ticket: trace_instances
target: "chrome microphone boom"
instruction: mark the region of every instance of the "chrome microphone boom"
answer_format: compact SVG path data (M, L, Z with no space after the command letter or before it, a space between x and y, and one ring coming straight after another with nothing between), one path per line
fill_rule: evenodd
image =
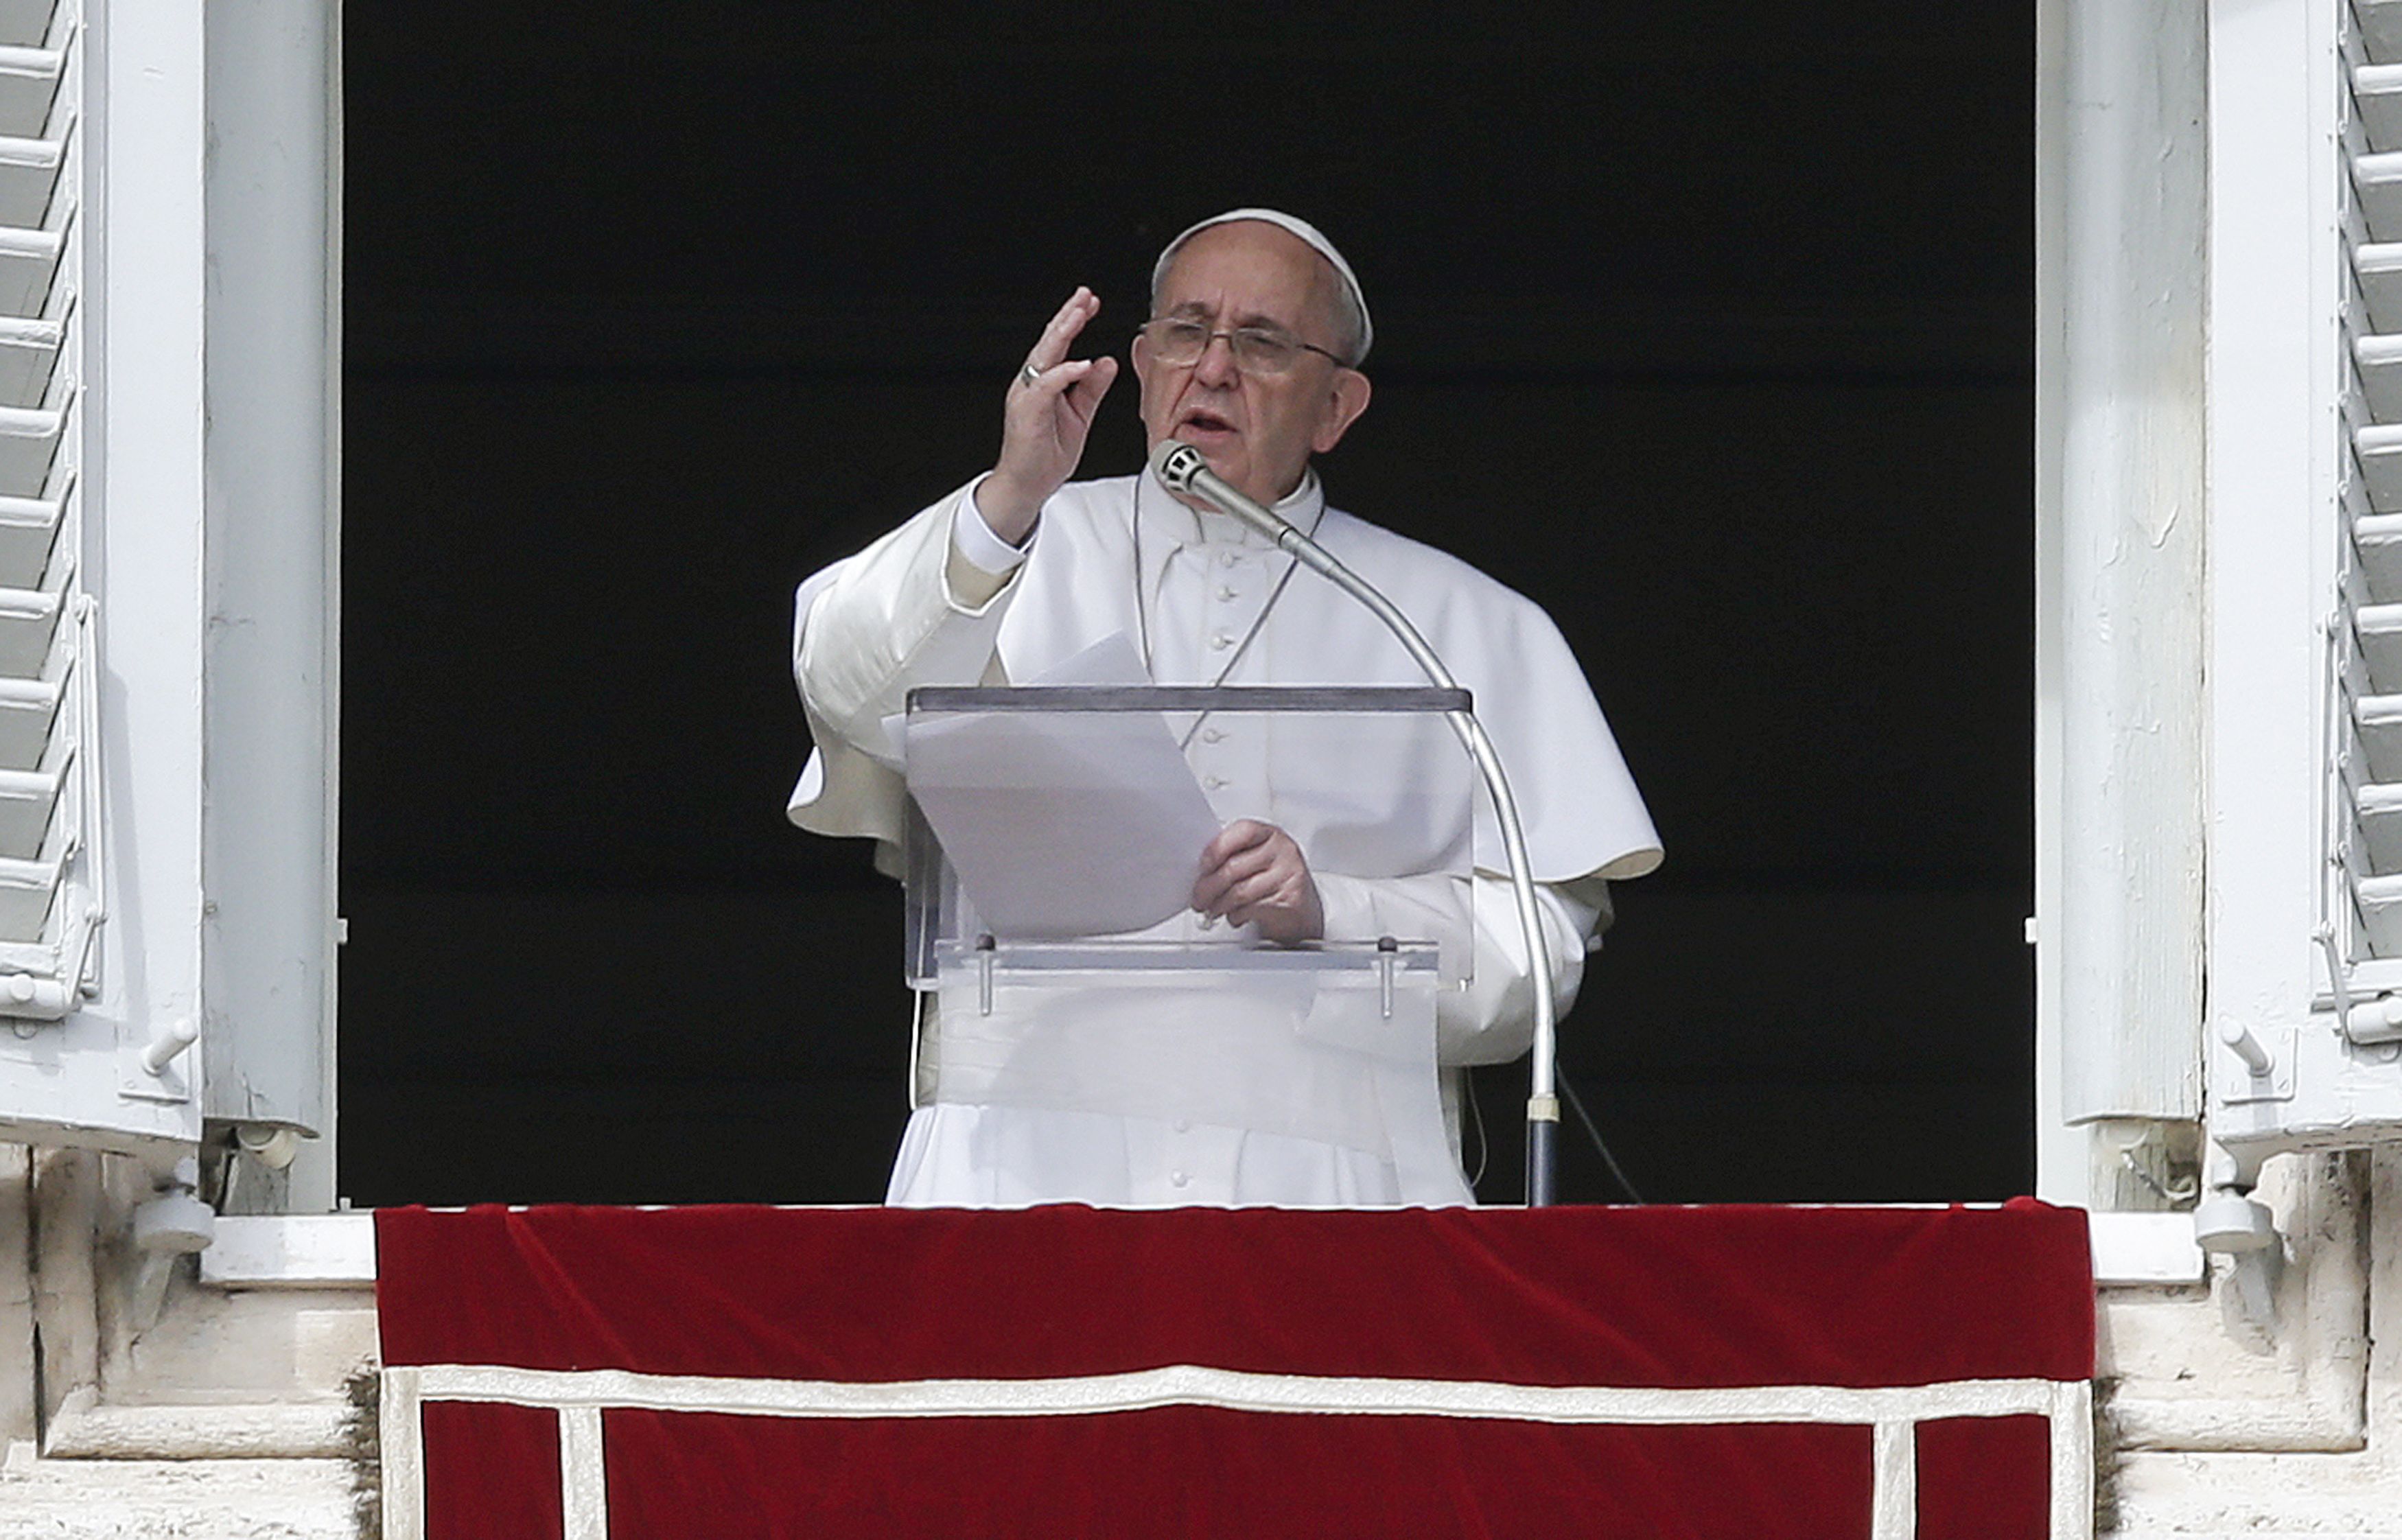
M1518 919L1530 967L1535 1012L1527 1121L1527 1203L1546 1207L1556 1200L1556 1134L1560 1115L1556 1086L1556 1001L1519 810L1496 749L1471 711L1447 714L1488 787L1500 829ZM1264 534L1297 561L1329 580L1375 615L1403 646L1430 681L1443 689L1458 689L1457 681L1417 628L1386 597L1294 526L1230 484L1209 468L1200 449L1171 438L1155 447L1151 468L1171 492L1199 497Z

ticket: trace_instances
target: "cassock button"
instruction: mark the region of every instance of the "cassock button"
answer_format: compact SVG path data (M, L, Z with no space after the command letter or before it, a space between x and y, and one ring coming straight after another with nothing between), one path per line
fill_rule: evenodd
M1209 645L1213 650L1222 651L1231 647L1234 639L1229 634L1222 632L1212 636L1209 640Z
M1212 727L1204 730L1202 736L1204 742L1214 744L1222 741L1225 736L1222 730Z
M1238 591L1231 585L1222 585L1217 596L1222 602L1234 602L1238 597Z
M1226 778L1216 775L1211 775L1205 778L1205 785L1208 790L1213 791L1222 790L1229 784Z
M1174 1131L1179 1134L1183 1134L1191 1132L1192 1124L1190 1119L1176 1119L1173 1124Z
M1180 1169L1172 1172L1170 1176L1170 1180L1173 1186L1180 1189L1189 1185L1191 1179L1189 1174Z
M1240 557L1237 554L1232 551L1222 552L1220 558L1222 566L1232 568L1238 564Z

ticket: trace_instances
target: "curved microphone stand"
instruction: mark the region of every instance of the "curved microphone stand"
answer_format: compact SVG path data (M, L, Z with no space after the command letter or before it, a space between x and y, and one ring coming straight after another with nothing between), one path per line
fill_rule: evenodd
M1555 1080L1556 1004L1519 811L1499 758L1481 723L1470 710L1445 713L1480 771L1493 801L1503 841L1511 883L1534 983L1535 1017L1527 1117L1527 1205L1547 1206L1555 1202L1556 1140L1560 1114ZM1390 630L1434 685L1457 690L1457 681L1415 626L1387 598L1295 527L1235 488L1210 470L1198 448L1171 438L1154 449L1151 466L1170 491L1196 495L1264 534L1298 561L1356 599Z

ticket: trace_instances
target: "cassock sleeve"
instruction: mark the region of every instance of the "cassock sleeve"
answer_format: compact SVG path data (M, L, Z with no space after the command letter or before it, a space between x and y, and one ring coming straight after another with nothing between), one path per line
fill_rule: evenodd
M1367 941L1385 935L1420 936L1437 941L1446 956L1473 956L1473 977L1462 986L1446 987L1437 998L1437 1059L1444 1066L1507 1062L1528 1051L1533 1038L1534 988L1510 883L1490 874L1364 879L1320 873L1316 875L1329 939ZM1610 917L1606 882L1587 880L1535 886L1559 1017L1565 1018L1580 988L1585 958Z
M787 807L792 821L817 833L876 838L880 865L892 859L902 835L904 797L897 749L885 724L903 710L908 690L920 685L997 682L997 633L1017 587L1012 556L1024 557L988 532L972 499L980 476L858 553L803 583L795 599L794 669L815 749Z

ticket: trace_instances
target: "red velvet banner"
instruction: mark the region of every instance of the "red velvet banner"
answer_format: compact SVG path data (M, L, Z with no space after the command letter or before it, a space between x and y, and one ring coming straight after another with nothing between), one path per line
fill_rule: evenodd
M475 1365L881 1386L933 1381L1055 1382L1186 1365L1340 1384L1365 1379L1527 1387L1913 1387L1962 1381L2086 1381L2092 1371L2092 1298L2083 1215L2024 1202L1995 1210L1672 1208L1360 1212L678 1208L379 1212L380 1321L387 1366ZM1870 1429L1796 1423L1626 1426L1494 1416L1263 1410L1180 1404L1057 1415L802 1416L609 1409L600 1418L611 1536L884 1535L1462 1535L1866 1536L1871 1500ZM551 1409L428 1400L423 1415L426 1533L444 1539L562 1534L559 1416ZM2042 1417L1929 1421L1916 1432L1918 1533L1928 1538L2044 1534L2050 1447Z

